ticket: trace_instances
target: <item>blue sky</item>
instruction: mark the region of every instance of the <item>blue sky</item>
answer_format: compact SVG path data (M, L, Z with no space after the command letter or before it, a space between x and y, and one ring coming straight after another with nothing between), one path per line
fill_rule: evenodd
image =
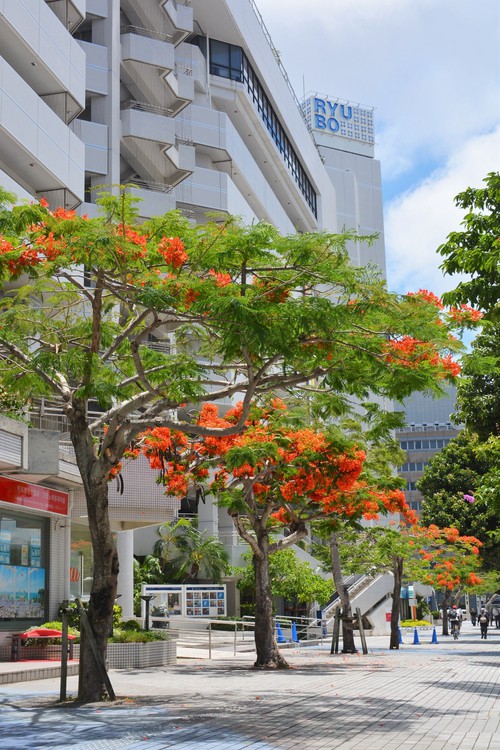
M338 97L375 108L376 156L382 163L385 233L389 288L402 292L426 287L440 293L456 285L457 279L442 276L436 249L458 225L463 217L453 203L454 196L468 186L480 186L488 171L500 171L500 2L492 0L378 0L257 0L257 5L299 98L306 91Z

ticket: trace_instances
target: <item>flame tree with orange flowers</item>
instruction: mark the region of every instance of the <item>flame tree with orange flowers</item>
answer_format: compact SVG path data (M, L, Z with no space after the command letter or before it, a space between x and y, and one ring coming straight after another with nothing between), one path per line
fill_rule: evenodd
M366 453L335 427L321 431L299 427L278 398L265 408L253 405L243 433L231 436L187 440L185 435L160 428L141 436L141 448L154 469L161 469L167 494L183 497L189 487L206 486L216 497L219 505L227 508L239 535L252 550L254 571L256 668L286 667L287 663L279 651L274 634L269 559L272 554L295 544L308 534L308 523L320 518L331 525L351 524L365 516L371 517L378 512L410 512L400 491L383 491L369 486L361 479ZM242 404L220 417L214 404L204 404L196 424L224 430L241 419ZM288 535L281 535L285 527Z
M421 526L411 514L406 514L405 522L398 524L392 520L391 525L359 529L344 528L342 533L341 558L344 569L350 574L371 571L375 574L391 573L394 579L392 599L390 649L399 649L399 630L401 586L405 581L420 581L443 593L443 634L448 635L446 612L452 600L459 598L462 592L477 590L483 581L478 575L481 565L480 552L481 542L472 536L461 535L456 528L439 528L435 525Z
M0 367L2 386L10 396L29 402L44 397L56 400L66 418L86 498L95 565L88 614L100 653L105 657L116 590L119 565L108 514L108 482L130 444L143 431L160 425L191 435L227 437L239 433L247 423L251 401L263 393L295 391L309 387L322 391L325 414L338 414L349 408L351 397L361 403L375 393L390 399L402 399L414 391L440 390L440 384L456 375L457 366L451 357L459 346L452 337L453 323L423 292L414 296L390 294L376 269L351 265L346 241L358 241L361 259L368 239L346 234L309 233L283 236L272 226L261 222L247 228L231 217L194 227L177 211L138 224L131 194L125 187L100 198L102 217L90 218L62 209L51 210L46 201L11 207L12 196L0 189ZM229 426L217 428L194 423L188 414L202 402L230 401L237 395L244 400L240 418ZM82 643L79 700L99 700L104 689L89 644ZM102 411L90 419L88 402Z

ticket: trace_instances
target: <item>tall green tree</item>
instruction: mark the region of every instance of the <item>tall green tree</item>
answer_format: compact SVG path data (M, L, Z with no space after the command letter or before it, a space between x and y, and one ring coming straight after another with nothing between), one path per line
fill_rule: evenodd
M461 305L476 304L484 311L485 317L483 330L473 343L471 353L464 357L463 376L459 381L458 396L458 417L463 420L468 430L476 432L481 440L485 442L483 453L491 458L498 453L498 442L500 431L500 193L500 173L490 172L484 180L486 187L481 189L469 188L455 198L457 205L467 211L462 225L464 230L449 234L447 242L440 247L439 252L446 258L441 267L447 274L466 273L470 277L444 296L447 302ZM494 512L500 512L500 475L497 464L493 464L478 487L477 496Z
M471 351L463 358L461 375L458 386L456 418L462 422L470 432L475 432L481 440L486 440L491 436L500 436L500 321L493 323L485 322L485 326L472 343Z
M462 535L476 536L483 544L482 555L486 568L498 567L500 545L491 537L499 525L496 510L476 493L490 472L496 468L495 456L485 450L475 434L463 431L437 454L433 457L416 486L423 495L421 519L424 525L434 524L439 527L456 527Z
M88 615L101 654L104 659L113 612L119 565L108 513L108 480L120 470L121 459L138 435L161 424L183 434L228 436L240 432L247 422L252 398L277 389L288 391L314 384L328 394L330 414L344 410L353 396L363 402L370 392L400 400L416 389L439 391L440 383L457 373L450 354L458 347L450 336L449 320L444 321L433 304L422 296L390 295L376 270L352 266L345 241L357 239L350 234L300 234L284 237L271 225L260 223L247 228L234 219L194 227L176 211L136 226L133 200L125 189L117 196L101 196L102 217L89 219L62 209L49 211L46 203L9 207L10 195L0 190L0 374L3 387L25 401L42 397L57 399L66 418L86 497L95 566ZM228 401L237 393L244 398L240 419L223 428L194 424L188 410L202 402ZM89 642L82 641L79 700L99 700L104 689ZM89 419L88 402L98 403L103 415ZM163 351L149 344L164 341Z
M488 313L491 318L498 318L500 294L500 173L491 171L484 179L485 188L468 188L456 196L455 204L466 211L461 230L450 233L445 244L439 246L438 251L445 259L440 266L447 275L466 274L470 277L460 282L455 289L443 295L444 302L456 305L471 304Z

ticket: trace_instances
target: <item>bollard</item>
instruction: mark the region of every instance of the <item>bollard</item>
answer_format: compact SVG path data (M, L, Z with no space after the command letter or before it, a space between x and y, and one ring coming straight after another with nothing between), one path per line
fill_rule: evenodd
M417 627L415 627L414 632L413 646L414 645L420 645L419 637L418 634Z
M438 644L436 629L434 626L431 642L431 644Z

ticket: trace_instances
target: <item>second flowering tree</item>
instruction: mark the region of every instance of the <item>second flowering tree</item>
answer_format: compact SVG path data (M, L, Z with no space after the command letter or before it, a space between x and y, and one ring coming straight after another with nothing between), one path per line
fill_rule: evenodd
M256 666L262 668L287 667L286 661L278 650L274 634L269 562L271 554L292 546L307 535L309 522L321 518L332 526L352 523L378 512L404 512L406 507L402 493L397 491L383 492L361 480L366 452L335 429L321 431L295 425L280 399L273 399L267 407L253 405L243 433L231 436L187 439L185 435L160 428L141 435L141 449L149 458L152 467L161 470L167 493L183 497L190 487L207 487L216 497L219 505L226 507L240 536L252 550L254 571ZM220 417L215 405L205 404L196 423L201 427L226 429L240 419L242 404Z

